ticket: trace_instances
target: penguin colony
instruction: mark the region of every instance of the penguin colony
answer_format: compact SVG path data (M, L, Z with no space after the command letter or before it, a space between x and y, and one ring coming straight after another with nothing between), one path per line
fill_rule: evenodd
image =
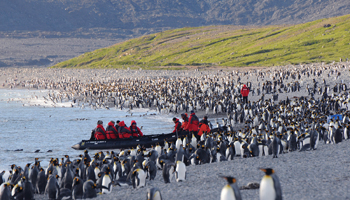
M350 96L347 91L347 85L338 79L342 73L348 73L349 67L344 65L328 65L324 66L296 66L289 70L282 69L254 70L243 72L229 72L219 71L213 75L203 73L197 77L188 76L167 78L163 77L140 78L136 79L125 78L89 83L80 82L75 79L62 79L59 83L48 79L35 79L33 88L61 89L59 93L50 93L46 99L54 104L60 101L71 101L78 106L90 106L94 108L107 108L111 105L119 108L148 107L155 108L161 113L179 113L191 110L201 110L207 113L226 114L227 118L217 125L220 131L203 134L199 141L194 136L180 138L174 143L159 145L147 150L141 147L119 152L98 152L91 159L87 151L71 162L68 155L60 159L52 158L48 167L44 169L37 158L33 164L27 164L23 170L20 166L12 165L8 181L1 178L0 199L12 198L19 199L33 199L35 193L44 194L51 199L74 198L93 198L100 194L108 194L116 187L132 187L136 189L145 186L157 176L162 176L165 183L186 181L186 166L220 162L241 158L268 156L278 158L287 152L316 150L320 141L329 144L335 144L349 138L350 113L348 111ZM260 199L282 199L282 191L276 174L272 168L262 169L265 174L260 183ZM251 96L259 96L258 100L243 105L238 95L242 80L251 76L257 77L261 84L251 87ZM241 199L235 177L223 177L229 183L221 190L221 199ZM278 93L293 93L302 90L308 97L288 98L278 102ZM151 188L147 195L148 199L161 199L161 192L156 188ZM318 79L325 75L339 81L336 85L327 85L327 81ZM304 85L302 80L306 78L314 78L312 85ZM342 119L328 118L332 113L342 115ZM10 86L17 87L22 85L14 85L9 81ZM272 100L264 96L272 95ZM22 81L23 87L27 87L26 83Z
M30 88L51 90L46 96L33 95L31 99L43 99L44 103L36 106L51 106L56 107L61 102L71 102L70 106L74 107L98 109L102 108L106 109L113 108L123 109L144 108L156 109L160 113L178 113L203 110L208 114L225 114L242 118L245 107L241 104L239 96L242 85L247 84L251 91L248 98L263 99L270 95L277 102L279 94L285 93L292 94L296 92L305 92L311 97L321 95L325 92L329 94L347 91L348 83L344 83L340 78L349 73L349 63L341 64L315 65L276 67L265 69L238 70L228 71L224 70L214 71L141 71L107 70L37 69L16 69L12 68L0 69L0 77L7 80L1 84L5 88ZM30 99L24 99L22 105L29 105ZM330 84L328 79L334 79L335 84ZM32 78L22 79L24 74ZM8 99L8 101L15 101L15 99ZM248 113L244 113L244 118Z

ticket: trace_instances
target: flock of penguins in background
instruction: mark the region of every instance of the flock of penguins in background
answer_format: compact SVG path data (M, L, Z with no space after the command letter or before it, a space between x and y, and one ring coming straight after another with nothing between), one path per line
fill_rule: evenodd
M93 198L100 194L110 193L115 186L137 188L146 186L146 181L152 181L158 173L162 174L165 183L186 181L186 166L228 161L239 157L244 158L266 156L277 158L281 154L294 151L316 150L320 141L329 144L335 144L350 138L350 113L348 109L350 97L345 83L339 79L342 73L349 73L349 67L345 65L295 67L290 70L279 68L264 71L254 70L242 72L228 72L220 71L213 75L205 75L197 77L157 78L118 79L113 81L94 83L83 83L79 81L53 82L49 80L43 81L49 89L62 89L59 94L50 93L47 98L54 104L65 97L82 107L87 103L93 108L107 107L112 103L116 108L155 107L161 113L179 113L191 110L202 110L215 113L226 113L227 117L213 132L203 134L198 141L195 135L180 137L173 143L158 144L149 149L141 147L121 150L117 153L113 151L100 152L91 157L87 150L72 161L68 155L61 159L51 158L49 166L44 169L36 158L33 165L29 163L23 168L13 164L7 181L2 177L5 172L0 173L0 200L11 199L34 199L34 193L47 195L49 199L60 199L67 198L78 199ZM265 174L258 186L261 200L282 199L282 190L277 176L271 168L261 169ZM249 84L251 91L250 95L260 95L260 100L243 104L239 96L239 91L243 80L250 75L263 82L254 88ZM234 177L223 177L229 183L221 190L221 199L241 199L240 190ZM303 89L307 92L307 96L282 100L278 101L278 93L292 93ZM147 199L161 199L161 192L156 188L151 188L147 195ZM322 76L335 79L336 85L327 85L326 80L319 81ZM313 79L312 83L303 87L302 78ZM271 94L273 99L264 99L265 94ZM336 115L340 118L329 118L330 115Z

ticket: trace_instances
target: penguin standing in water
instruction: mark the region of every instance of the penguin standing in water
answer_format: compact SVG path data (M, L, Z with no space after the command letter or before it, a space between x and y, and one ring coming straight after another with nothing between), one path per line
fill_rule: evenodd
M176 163L175 170L175 177L177 182L184 181L186 180L186 168L185 164L181 161L177 161Z
M262 179L260 183L260 187L259 192L260 200L282 200L282 191L280 183L278 178L273 169L269 168L261 169L263 168L259 169L264 172L265 172L265 174Z
M234 177L221 177L227 180L228 184L224 186L222 190L221 191L220 200L239 200L243 199L241 197L240 191L237 185L236 180Z
M150 200L162 200L162 197L159 189L155 187L156 188L148 189L147 195L147 199Z

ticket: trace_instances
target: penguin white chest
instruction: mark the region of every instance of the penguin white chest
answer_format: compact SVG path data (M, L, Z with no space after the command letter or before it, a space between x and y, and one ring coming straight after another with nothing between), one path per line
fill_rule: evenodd
M227 185L222 189L221 193L220 200L236 200L234 192L232 188L228 185Z
M184 163L183 162L179 162L179 160L176 167L176 180L177 182L181 181L185 181L186 173L186 167Z
M274 187L274 183L272 177L270 176L265 175L262 180L260 184L259 195L260 193L260 200L275 200L276 196L276 193Z
M111 183L111 180L109 175L105 175L103 178L102 182L102 186L103 186L108 188L110 189L107 189L103 188L102 191L103 194L107 194L111 192L112 191L112 187L109 188L110 183Z

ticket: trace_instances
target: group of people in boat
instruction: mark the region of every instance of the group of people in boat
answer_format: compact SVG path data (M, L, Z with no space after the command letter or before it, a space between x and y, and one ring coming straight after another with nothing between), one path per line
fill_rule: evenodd
M131 126L127 127L124 121L110 121L105 129L103 125L103 121L98 120L96 128L92 130L91 136L90 140L114 140L128 138L142 137L143 135L135 120L132 120L130 125ZM209 133L210 129L208 123L207 116L204 116L202 120L199 120L194 111L192 109L190 116L186 113L181 114L182 122L177 118L173 117L173 122L175 123L175 127L173 133L186 131L184 132L193 133L198 139L204 133Z
M124 121L118 121L115 123L114 121L110 121L105 129L103 125L103 121L99 120L98 120L96 128L92 130L91 136L90 140L113 140L127 138L142 137L143 135L135 120L132 120L130 125L131 126L127 127Z

